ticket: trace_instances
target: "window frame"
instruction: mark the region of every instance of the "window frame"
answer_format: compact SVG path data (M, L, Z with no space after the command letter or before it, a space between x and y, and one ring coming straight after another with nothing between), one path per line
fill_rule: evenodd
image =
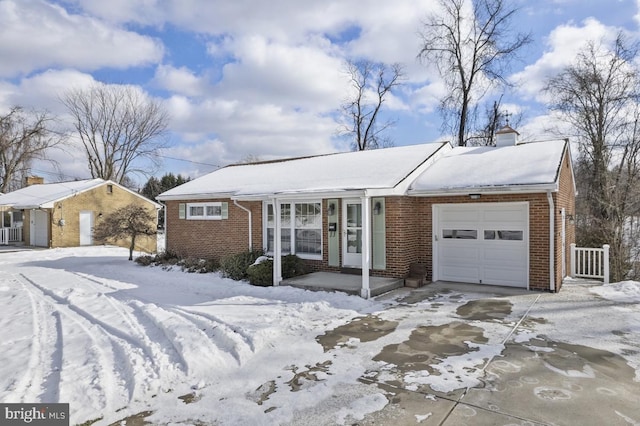
M223 220L222 207L223 202L200 202L198 203L186 203L185 213L186 213L185 220ZM207 211L209 207L219 208L220 214L218 215L207 215ZM203 215L192 215L191 210L194 207L202 207Z
M305 200L285 201L280 201L280 208L281 212L288 208L289 215L286 226L281 228L281 230L289 230L289 240L288 244L290 248L289 252L283 252L282 255L294 254L302 259L313 260L322 260L324 252L323 217L322 200L315 199ZM315 254L311 253L296 252L296 230L315 230L319 232L320 238L320 253ZM319 205L319 228L305 227L296 227L296 217L297 205L308 205L315 204ZM272 256L274 255L274 250L268 251L269 234L269 230L273 230L273 234L275 237L275 227L276 221L274 216L273 221L273 226L269 226L269 206L273 207L273 203L269 202L263 202L263 238L265 253Z

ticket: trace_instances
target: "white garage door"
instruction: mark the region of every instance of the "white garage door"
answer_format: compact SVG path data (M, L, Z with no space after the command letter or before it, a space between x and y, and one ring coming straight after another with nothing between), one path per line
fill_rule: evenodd
M434 249L433 270L434 280L452 281L528 288L528 246L529 234L528 203L473 203L475 204L435 205L433 213L434 227Z

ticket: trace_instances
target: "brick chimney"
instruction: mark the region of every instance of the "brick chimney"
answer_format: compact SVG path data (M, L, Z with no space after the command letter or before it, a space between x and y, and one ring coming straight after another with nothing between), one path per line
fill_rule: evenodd
M495 133L495 147L513 146L518 144L518 139L519 133L508 125L506 125Z
M29 186L33 185L42 184L44 183L44 178L39 176L27 176L25 179L25 186Z

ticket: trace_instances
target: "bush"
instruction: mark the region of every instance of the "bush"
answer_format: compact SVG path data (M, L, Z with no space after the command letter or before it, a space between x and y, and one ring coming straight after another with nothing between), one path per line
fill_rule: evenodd
M295 255L287 255L282 257L281 263L282 265L282 275L284 279L306 274L306 272L304 263L302 259Z
M192 273L205 273L217 271L219 268L219 262L213 259L187 258L181 258L176 252L165 251L154 256L148 255L141 256L135 259L137 263L143 266L160 266L164 269L170 269L174 266L180 266L181 270Z
M219 268L219 263L212 259L187 258L183 260L178 263L181 267L183 271L186 271L190 273L205 273L217 271Z
M247 273L249 282L253 285L262 286L271 286L273 283L273 262L272 258L267 260L264 260L260 263L250 265L247 269Z
M147 255L143 255L138 257L135 259L135 262L143 266L148 266L154 263L155 261L155 256Z
M263 286L270 286L273 282L273 259L267 259L258 264L252 264L247 269L247 274L249 282L254 285ZM305 266L302 260L295 255L287 255L282 257L282 277L285 279L305 274Z
M249 250L244 252L243 252L223 258L220 263L220 269L224 277L230 278L237 281L248 278L247 271L250 265L254 263L257 258L264 254L262 250Z

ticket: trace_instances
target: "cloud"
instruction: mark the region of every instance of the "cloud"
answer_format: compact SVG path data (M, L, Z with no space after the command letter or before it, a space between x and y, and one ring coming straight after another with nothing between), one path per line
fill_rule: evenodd
M170 92L193 97L202 96L210 89L205 78L196 76L191 70L185 67L176 68L169 65L160 65L156 70L153 82L160 87Z
M313 38L303 45L291 45L270 41L261 36L254 35L240 38L234 41L234 50L235 60L226 64L223 68L223 79L217 87L215 94L222 97L242 100L249 103L273 103L276 99L278 104L284 107L297 108L314 111L327 111L336 109L344 97L347 86L347 76L342 72L343 60L332 52L330 45L323 39Z
M579 26L570 23L556 27L549 35L546 42L547 49L541 57L534 63L525 67L524 70L513 75L510 79L519 85L519 93L528 98L534 98L541 102L545 101L543 90L546 80L559 72L573 62L578 52L585 47L588 41L597 41L601 40L608 42L614 40L619 30L618 28L606 26L594 18L588 18Z
M217 149L208 151L197 151L197 156L187 158L195 161L223 165L236 162L249 155L267 159L326 153L336 151L331 138L335 135L336 125L332 118L309 112L298 111L270 104L247 104L236 101L227 101L218 99L195 102L185 97L175 96L167 101L166 106L172 118L172 129L184 137L185 145L174 149L179 152L193 152L195 146L212 143L202 141L215 141Z
M83 15L70 14L62 7L39 0L3 0L0 4L0 77L13 77L26 74L39 69L51 67L73 67L83 70L94 70L105 67L122 69L134 66L140 66L158 62L163 57L163 46L159 41L143 35L110 26L97 19Z

